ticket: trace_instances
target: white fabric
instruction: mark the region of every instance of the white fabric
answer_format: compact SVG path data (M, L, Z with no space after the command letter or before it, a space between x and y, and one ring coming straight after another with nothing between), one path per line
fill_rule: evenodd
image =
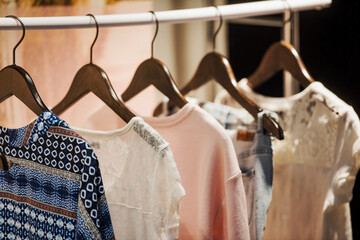
M115 233L116 239L177 239L179 224L179 203L185 192L181 184L179 174L168 143L153 129L140 118L135 116L123 129L105 132L75 128L73 129L84 137L93 148L99 160L102 175L108 204Z
M246 202L241 171L238 165L233 145L225 130L214 118L195 104L188 103L176 113L170 116L158 118L144 117L145 122L158 131L170 145L181 177L181 181L186 191L186 195L180 202L180 214L179 239L217 239L221 240L232 239L249 239L249 230L247 222L247 215ZM90 118L85 121L88 128L115 128L122 125L122 120L109 108L103 107Z
M268 97L255 93L247 84L247 79L242 79L239 83L238 88L262 108L277 113L279 117L279 122L285 132L285 139L281 141L275 140L273 144L274 154L274 174L273 199L268 213L266 228L263 239L352 239L351 222L349 208L355 178L359 168L360 158L360 124L359 119L352 107L348 105L323 86L320 82L314 82L301 92L293 96L281 98ZM214 101L223 104L240 107L228 94L221 92Z
M210 115L195 104L188 103L173 115L161 118L144 117L144 120L157 130L171 145L178 168L185 188L188 193L180 204L180 231L179 235L180 239L230 239L234 240L243 239L249 239L249 230L247 222L247 214L245 194L242 179L241 171L238 165L233 145L230 138L223 127Z

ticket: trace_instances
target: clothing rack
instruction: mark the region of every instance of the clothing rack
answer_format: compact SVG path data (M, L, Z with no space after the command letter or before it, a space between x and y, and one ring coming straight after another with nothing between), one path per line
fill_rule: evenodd
M275 0L271 1L263 1L247 3L234 4L218 6L219 11L215 7L210 7L165 11L160 11L156 12L159 23L182 23L200 20L207 21L219 19L219 12L221 13L223 19L232 19L250 17L269 15L282 13L286 11L300 11L316 9L321 9L327 7L331 4L332 0ZM20 17L27 29L56 29L79 28L89 28L94 26L94 20L88 16L64 16L62 17ZM119 14L109 15L96 15L99 26L104 27L120 26L139 25L152 24L155 20L151 12L146 13ZM21 29L20 25L15 19L9 18L0 18L0 30L6 30Z

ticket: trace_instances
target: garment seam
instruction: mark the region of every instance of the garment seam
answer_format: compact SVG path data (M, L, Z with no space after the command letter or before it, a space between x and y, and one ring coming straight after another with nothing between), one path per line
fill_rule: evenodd
M185 112L181 117L181 114L179 118L169 119L173 121L169 122L158 122L156 118L145 118L144 120L154 127L155 126L161 128L170 127L179 124L185 120L194 110L195 109L195 105L191 104L189 108L191 109L187 110L185 108ZM170 115L169 118L173 117L175 115ZM189 102L188 104L190 104ZM184 107L186 107L185 105ZM164 118L166 118L165 116Z
M70 210L63 207L57 206L52 205L48 203L42 202L31 197L26 195L22 195L14 193L7 191L0 191L0 199L4 199L15 202L18 204L22 204L27 205L38 210L46 212L50 214L57 214L64 217L71 219L76 219L76 211Z
M240 169L238 169L240 170L236 172L238 173L236 173L227 179L225 182L226 183L234 179L239 176L241 176L242 173Z

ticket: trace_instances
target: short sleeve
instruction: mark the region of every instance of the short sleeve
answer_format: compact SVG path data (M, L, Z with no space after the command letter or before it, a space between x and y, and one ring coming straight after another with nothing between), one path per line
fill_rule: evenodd
M351 201L353 189L355 183L356 175L359 169L360 154L359 143L360 134L359 127L359 120L352 108L339 118L339 123L338 134L336 144L337 153L335 152L335 170L332 184L326 197L326 201L324 206L323 227L323 231L322 233L323 239L331 239L336 236L340 239L352 239L352 232L350 210L349 202Z
M105 240L110 239L114 239L114 234L109 211L105 196L104 188L97 158L90 146L85 141L82 145L85 147L81 149L81 162L82 166L81 173L81 179L80 192L78 198L77 230L76 230L77 234L76 239L100 239Z
M357 141L355 143L353 147L353 156L356 170L357 169L359 169L360 165L360 133L359 133L358 132L359 137ZM360 129L359 131L360 132Z
M173 155L167 143L166 146L158 153L157 164L156 162L155 181L153 186L154 192L154 205L158 219L161 224L161 227L157 229L158 233L162 238L160 239L178 239L179 229L179 205L181 200L185 195L185 191L181 184L180 177L176 164L174 160Z
M342 121L345 123L339 132L337 143L339 151L337 154L337 158L336 165L337 170L334 176L332 187L333 196L334 200L333 204L336 204L350 202L352 198L352 192L356 177L360 165L360 124L359 119L355 112L351 108L343 117Z
M247 217L247 213L245 195L243 187L242 176L240 171L236 176L234 176L226 181L225 185L226 195L226 201L227 221L228 235L229 239L250 239L249 235L249 231Z

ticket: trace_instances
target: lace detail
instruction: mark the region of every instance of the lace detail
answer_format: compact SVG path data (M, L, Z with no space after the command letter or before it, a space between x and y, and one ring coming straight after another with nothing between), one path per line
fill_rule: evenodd
M311 93L303 100L296 102L293 106L291 110L282 111L278 112L280 125L282 126L285 132L286 141L274 141L274 148L278 150L274 152L274 157L276 160L276 164L294 163L328 167L332 167L334 163L334 153L339 121L339 115L333 112L328 112L329 108L321 95L315 93ZM316 161L312 161L312 159L316 159Z
M137 121L133 124L133 128L135 132L139 134L139 136L143 139L151 146L157 151L161 150L160 147L165 145L166 143L162 137L161 138L160 134L153 129L147 125L142 121Z
M360 138L360 121L352 108L328 90L319 82L312 83L301 92L289 97L278 98L268 97L255 93L247 85L247 79L239 81L239 89L262 108L277 113L279 117L279 123L284 130L285 139L281 141L275 139L273 143L274 155L274 176L273 199L267 216L268 222L263 239L332 239L335 235L340 239L351 239L351 221L349 211L349 204L356 174L359 168L359 147L356 143ZM222 93L216 98L216 102L225 103L232 106L241 107L226 93Z
M180 177L168 143L161 137L159 133L152 128L139 117L135 117L122 129L107 132L79 129L75 130L88 140L94 148L99 159L107 199L115 232L116 237L122 239L178 239L179 214L178 209L180 200L185 194L184 190L180 182Z

